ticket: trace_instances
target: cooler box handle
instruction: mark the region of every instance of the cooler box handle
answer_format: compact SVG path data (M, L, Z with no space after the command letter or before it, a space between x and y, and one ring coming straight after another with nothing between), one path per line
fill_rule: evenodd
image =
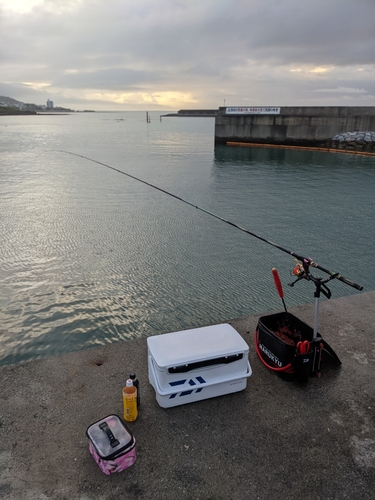
M181 373L185 373L196 369L215 365L220 364L228 364L234 362L243 358L243 353L231 355L213 359L209 360L205 360L174 367L168 368L168 372L172 374Z

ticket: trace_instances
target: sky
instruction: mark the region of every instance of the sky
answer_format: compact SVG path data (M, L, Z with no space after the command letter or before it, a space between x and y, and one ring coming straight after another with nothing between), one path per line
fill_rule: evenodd
M0 94L26 103L43 104L49 99L57 106L78 110L91 109L98 111L205 109L216 109L220 106L375 106L375 0L0 0Z

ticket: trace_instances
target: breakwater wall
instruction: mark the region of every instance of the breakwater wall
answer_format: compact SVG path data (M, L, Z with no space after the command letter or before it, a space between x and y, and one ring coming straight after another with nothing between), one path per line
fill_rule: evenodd
M375 132L375 107L316 107L220 107L215 118L215 143L235 142L299 146L334 147L340 147L336 141L332 141L334 137L347 132ZM369 134L360 142L351 141L349 149L373 150L374 143L368 140Z
M166 117L211 117L211 118L216 116L218 112L218 110L214 109L184 109L180 110L176 113L169 113L165 115L161 115L161 116Z

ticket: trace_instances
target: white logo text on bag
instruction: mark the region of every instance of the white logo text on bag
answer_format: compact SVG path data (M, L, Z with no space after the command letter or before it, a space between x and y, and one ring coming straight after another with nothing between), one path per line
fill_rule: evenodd
M266 354L271 360L274 363L280 367L282 367L282 362L270 351L261 343L259 345L260 350Z

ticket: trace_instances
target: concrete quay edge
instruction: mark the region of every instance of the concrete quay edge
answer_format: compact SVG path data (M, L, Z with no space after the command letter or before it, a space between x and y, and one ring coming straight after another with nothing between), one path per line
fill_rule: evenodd
M342 298L322 301L320 305L319 332L341 358L342 366L338 368L324 359L321 378L311 378L307 384L284 381L261 364L255 353L253 336L260 315L246 316L228 321L243 337L250 347L249 359L253 372L244 391L164 410L157 404L154 391L148 382L147 345L144 338L33 361L0 367L0 498L7 500L139 500L214 500L281 499L286 500L373 499L375 480L375 290ZM100 471L89 453L85 431L90 424L109 414L122 414L121 388L131 370L135 370L141 383L141 402L139 419L129 425L137 440L137 463L121 473L107 476ZM288 310L311 326L313 322L314 303Z

